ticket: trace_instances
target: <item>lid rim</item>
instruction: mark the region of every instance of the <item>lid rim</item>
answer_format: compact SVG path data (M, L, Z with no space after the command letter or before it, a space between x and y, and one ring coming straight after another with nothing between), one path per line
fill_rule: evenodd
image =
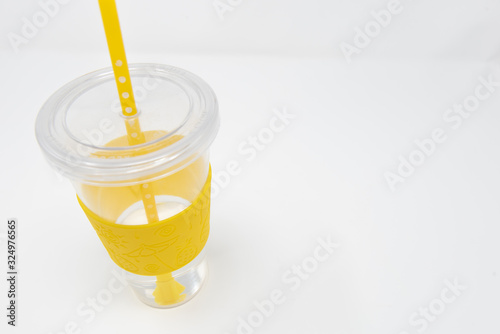
M155 174L168 169L185 160L190 160L193 155L198 156L207 150L215 138L219 127L218 103L215 94L209 85L199 77L185 70L167 65L148 63L129 64L130 75L139 74L167 78L183 88L187 87L191 90L186 92L189 99L196 98L201 114L193 120L194 127L177 142L154 151L154 145L158 145L160 139L139 146L153 148L153 152L138 156L115 159L108 159L82 155L78 150L82 143L57 127L56 119L64 110L65 103L81 94L82 88L95 86L107 79L109 75L113 75L112 67L103 68L87 74L68 82L51 95L43 105L38 114L35 125L35 132L37 140L46 158L55 169L62 172L66 177L87 183L117 182L121 181L125 182ZM116 151L121 149L114 147L108 151ZM189 117L193 117L190 112Z

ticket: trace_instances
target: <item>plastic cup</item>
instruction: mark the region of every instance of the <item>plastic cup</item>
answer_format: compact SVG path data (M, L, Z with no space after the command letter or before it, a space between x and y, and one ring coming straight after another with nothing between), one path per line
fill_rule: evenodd
M200 289L207 275L204 246L208 237L209 193L210 181L209 148L218 131L219 121L217 100L211 88L200 78L182 69L158 64L130 64L129 68L139 114L138 118L147 143L129 147L112 68L95 71L70 82L53 94L42 107L36 121L36 137L47 160L54 169L71 180L81 205L114 262L125 271L128 282L139 299L150 306L164 308L177 306L191 299ZM148 224L144 198L153 199L156 203L159 222L177 218L175 225L159 225L150 244L143 242L133 250L123 255L124 250L137 240L142 240L141 228ZM182 300L158 303L154 295L159 275L167 271L171 272L174 279L184 287ZM184 230L197 233L194 238L187 238ZM203 209L192 208L201 202L205 203ZM194 213L188 219L185 213L190 210ZM145 266L142 260L155 262Z

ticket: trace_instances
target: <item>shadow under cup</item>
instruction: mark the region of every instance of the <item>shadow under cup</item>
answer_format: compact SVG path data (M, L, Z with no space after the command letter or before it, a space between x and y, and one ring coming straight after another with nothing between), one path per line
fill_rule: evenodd
M87 74L63 86L49 98L40 111L36 123L36 137L44 154L52 167L72 181L82 207L114 262L125 271L127 280L140 300L153 307L174 307L192 298L200 289L207 273L204 248L209 233L210 171L208 150L216 135L219 125L217 100L211 88L200 78L179 68L156 64L131 64L129 68L137 106L140 126L147 142L129 147L125 123L127 117L123 117L112 68L108 68ZM170 272L183 297L169 302L162 301L155 297L160 279ZM148 222L148 209L151 199L156 206L157 216L154 223Z

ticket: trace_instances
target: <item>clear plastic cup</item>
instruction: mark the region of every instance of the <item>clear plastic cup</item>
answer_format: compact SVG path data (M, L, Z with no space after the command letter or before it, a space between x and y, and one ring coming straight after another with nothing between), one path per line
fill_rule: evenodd
M36 137L47 160L54 169L71 180L83 208L111 224L136 225L148 224L143 199L146 184L156 203L159 221L178 215L192 205L209 182L210 167L208 150L218 131L219 121L217 100L211 88L200 78L182 69L158 64L130 64L129 68L139 115L140 126L146 138L146 143L133 146L128 145L126 131L112 69L108 68L90 73L68 83L52 95L40 110L36 123ZM173 278L185 287L184 300L166 305L158 305L153 294L157 284L157 275L136 275L136 263L111 256L120 267L125 269L127 280L139 299L150 306L164 308L177 306L189 300L199 291L207 274L207 268L204 251L188 244L176 251L176 270L172 271ZM95 227L99 237L120 248L120 236ZM208 238L208 221L201 231L203 238ZM173 232L165 229L162 233L166 241ZM141 256L151 251L145 247ZM162 253L152 255L161 259Z

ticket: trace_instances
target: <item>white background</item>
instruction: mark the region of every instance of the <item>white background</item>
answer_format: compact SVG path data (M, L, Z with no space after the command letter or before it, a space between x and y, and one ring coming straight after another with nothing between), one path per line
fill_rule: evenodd
M113 265L78 205L70 183L53 173L43 159L34 137L34 119L43 102L64 83L93 70L110 65L97 1L73 0L59 8L43 27L17 47L8 41L15 34L22 36L23 18L30 21L43 9L36 0L1 0L0 21L1 166L0 203L2 268L5 272L5 230L7 217L19 218L19 291L18 328L7 327L5 315L1 316L2 333L71 333L64 328L76 324L76 333L238 333L239 318L247 320L256 309L254 302L266 299L275 288L283 292L286 300L258 327L250 329L255 333L301 333L332 334L499 333L500 302L499 222L500 156L500 86L456 129L442 118L448 109L474 95L480 77L500 82L500 2L493 0L400 0L400 13L348 62L340 47L343 42L354 45L355 32L374 20L370 13L387 8L388 1L338 0L333 1L233 0L233 10L219 17L211 1L117 0L129 62L158 62L185 68L203 77L214 89L220 102L221 128L210 154L215 174L224 170L231 159L240 162L241 172L212 200L211 235L208 246L210 273L206 286L191 302L172 310L155 310L138 302L128 287L114 296L92 320L77 314L78 306L99 295L112 278ZM447 139L392 191L383 174L397 171L400 156L407 158L418 149L414 141L429 138L435 128L442 128ZM238 146L267 127L275 109L285 109L296 117L251 161L238 152ZM292 265L300 265L315 252L319 239L329 237L340 245L295 291L283 278ZM465 289L450 304L440 301L446 280L458 282ZM439 314L416 325L409 320L430 305ZM6 280L0 279L1 306L6 305Z

